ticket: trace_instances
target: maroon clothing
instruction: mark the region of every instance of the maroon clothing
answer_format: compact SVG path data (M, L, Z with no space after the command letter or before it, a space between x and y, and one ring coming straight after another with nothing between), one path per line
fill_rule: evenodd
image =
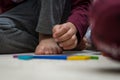
M18 4L24 0L0 0L0 14L14 7Z
M3 0L0 0L0 13L2 13L8 10L14 6L13 2L10 0L5 0L7 1Z
M90 19L92 23L93 27L92 25L92 39L96 47L100 50L104 52L104 55L108 56L116 60L119 60L120 62L120 9L119 11L120 5L120 0L98 0L98 2L97 0L91 8L90 15L91 18Z
M86 32L87 29L89 24L88 23L88 12L89 6L92 0L72 0L72 9L71 14L68 19L68 22L71 22L75 25L79 32L81 38L82 40L82 38Z

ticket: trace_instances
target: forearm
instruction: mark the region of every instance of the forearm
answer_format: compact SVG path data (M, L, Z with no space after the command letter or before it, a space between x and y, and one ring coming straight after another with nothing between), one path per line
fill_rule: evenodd
M68 17L68 22L70 22L74 24L78 31L77 37L78 35L80 38L80 42L82 38L86 32L87 29L89 25L88 16L89 7L91 3L91 0L75 0L77 1L73 0L72 1L74 2L72 6L72 10L69 19Z

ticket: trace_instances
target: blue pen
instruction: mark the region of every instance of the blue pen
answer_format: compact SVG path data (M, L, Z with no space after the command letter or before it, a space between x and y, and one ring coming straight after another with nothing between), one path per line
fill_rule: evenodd
M38 55L40 56L36 55L15 55L12 57L17 58L23 60L38 59L52 59L56 60L54 59L59 60L66 60L67 58L67 56L65 55Z

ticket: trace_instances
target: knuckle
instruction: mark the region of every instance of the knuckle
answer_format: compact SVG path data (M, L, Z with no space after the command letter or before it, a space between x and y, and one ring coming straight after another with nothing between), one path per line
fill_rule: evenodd
M75 42L76 41L76 37L73 36L71 39L71 41Z

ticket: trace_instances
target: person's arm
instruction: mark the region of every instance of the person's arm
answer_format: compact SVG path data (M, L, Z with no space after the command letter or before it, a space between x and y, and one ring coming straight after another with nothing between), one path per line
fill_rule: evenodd
M80 38L80 42L86 32L87 29L89 25L88 19L88 15L89 5L91 4L92 0L72 0L72 4L73 2L72 7L72 12L71 10L70 16L67 21L73 23L77 29L78 31L77 37L78 35L79 37L77 38Z
M81 44L82 41L81 41L84 35L85 34L88 27L89 26L88 21L88 12L89 6L91 2L90 0L72 0L72 9L69 17L68 18L67 22L59 25L54 26L53 31L53 37L55 40L59 45L61 47L65 50L78 49L79 46L83 46Z

